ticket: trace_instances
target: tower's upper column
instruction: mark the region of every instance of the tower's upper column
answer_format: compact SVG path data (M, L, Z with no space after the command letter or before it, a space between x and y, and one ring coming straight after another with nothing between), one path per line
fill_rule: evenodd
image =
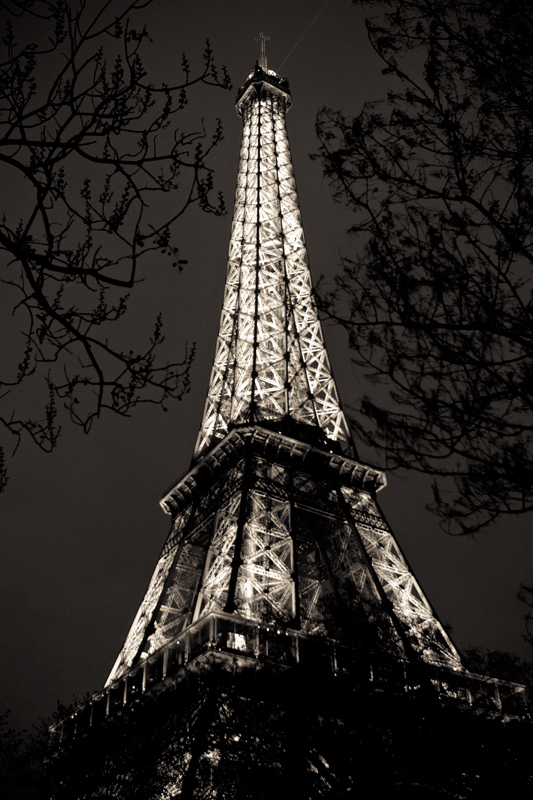
M314 299L285 123L285 115L291 103L288 81L257 64L237 94L236 108L243 121L243 134L231 235L224 301L212 373L195 456L199 456L236 426L253 424L272 425L303 438L334 442L347 448L351 447L351 438L332 374Z

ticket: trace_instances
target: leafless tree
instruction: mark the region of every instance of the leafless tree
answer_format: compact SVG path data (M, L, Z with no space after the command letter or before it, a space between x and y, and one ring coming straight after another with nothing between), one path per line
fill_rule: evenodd
M533 70L531 56L533 19L531 3L470 0L387 0L370 4L379 14L367 21L369 39L391 81L387 100L367 104L355 117L323 108L317 120L321 159L336 201L354 211L352 234L356 242L356 254L345 259L336 290L322 301L327 314L347 329L354 359L372 386L354 419L360 439L382 452L389 468L406 468L434 476L432 509L441 515L443 527L450 533L465 534L479 531L505 515L526 515L533 508L533 326L532 317L533 129L532 118Z
M119 324L128 310L129 293L140 279L142 267L163 255L178 270L186 263L174 239L176 223L194 205L217 216L225 211L222 196L216 196L207 157L223 136L219 119L209 132L202 123L191 123L183 114L188 101L201 87L231 88L225 67L218 70L208 41L201 66L194 71L184 54L178 76L158 84L151 79L141 57L151 42L146 24L152 0L112 0L94 5L85 0L9 0L3 3L4 31L0 46L0 172L4 189L3 208L0 214L0 247L3 291L13 313L4 347L9 358L0 382L0 420L12 451L26 437L47 452L55 448L64 412L87 432L104 410L127 416L138 403L164 404L169 398L180 398L188 388L192 347L187 348L181 361L167 363L158 355L162 338L162 319L156 319L149 342L125 341ZM1 484L6 480L3 452L0 463ZM23 399L33 393L30 410L25 412ZM166 203L156 203L159 195L166 195Z

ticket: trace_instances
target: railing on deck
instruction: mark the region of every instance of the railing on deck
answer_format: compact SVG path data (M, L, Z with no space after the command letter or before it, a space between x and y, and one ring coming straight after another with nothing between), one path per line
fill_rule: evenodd
M468 672L426 664L416 664L400 660L367 660L357 652L330 639L307 635L299 631L258 623L221 612L212 612L189 627L175 639L131 669L118 680L73 711L70 716L50 728L58 743L96 725L158 686L179 673L187 665L207 652L221 652L289 667L299 664L315 672L348 674L362 685L370 686L373 690L401 693L415 693L424 687L433 691L442 701L482 709L509 716L525 716L527 712L524 686L479 676Z

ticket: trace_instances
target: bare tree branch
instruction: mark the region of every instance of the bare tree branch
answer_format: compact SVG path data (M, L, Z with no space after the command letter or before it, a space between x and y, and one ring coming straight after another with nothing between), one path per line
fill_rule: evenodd
M354 359L371 385L354 419L360 439L383 454L388 467L417 470L435 476L433 506L447 532L463 534L481 530L505 515L525 515L533 510L533 395L532 370L533 336L531 266L533 262L533 131L532 108L533 73L530 51L533 22L530 4L448 0L390 0L375 4L381 13L367 22L369 38L392 82L387 101L367 104L356 117L323 108L317 119L320 157L336 201L355 212L351 233L359 248L354 256L344 259L336 290L321 298L324 313L347 329Z
M20 339L9 343L11 360L0 380L0 423L16 448L25 437L47 452L55 447L64 415L87 431L105 410L126 416L140 403L164 404L171 398L180 399L189 388L189 370L195 347L188 345L181 359L169 364L161 360L162 319L154 320L151 340L127 350L116 337L128 308L129 294L142 278L139 269L156 254L166 256L180 271L186 263L175 240L175 223L193 206L220 216L225 210L222 196L214 197L212 172L208 164L209 155L223 137L219 120L210 132L202 120L188 130L183 114L190 95L203 87L231 88L226 69L218 69L208 41L201 68L194 73L185 54L182 59L182 79L156 85L147 73L140 55L151 43L145 20L152 0L110 0L93 8L83 0L13 0L3 3L5 31L0 43L0 172L4 186L10 186L0 217L1 282L13 301L13 317ZM29 380L40 387L42 415L17 411ZM0 462L0 488L6 484L4 454ZM171 202L155 203L158 197L171 197Z

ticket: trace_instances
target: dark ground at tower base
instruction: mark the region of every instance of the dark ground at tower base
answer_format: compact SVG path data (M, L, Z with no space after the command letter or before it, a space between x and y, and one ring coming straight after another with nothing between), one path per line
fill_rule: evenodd
M309 800L316 798L351 798L369 790L391 798L491 798L528 796L533 786L533 726L529 720L506 719L442 704L423 690L415 697L365 688L348 676L321 675L300 669L281 670L274 665L244 666L238 658L213 659L209 653L183 670L178 681L167 683L160 692L143 695L138 702L81 735L63 742L50 759L50 791L54 800L81 800L85 798L154 799L158 798L260 800L273 797Z

